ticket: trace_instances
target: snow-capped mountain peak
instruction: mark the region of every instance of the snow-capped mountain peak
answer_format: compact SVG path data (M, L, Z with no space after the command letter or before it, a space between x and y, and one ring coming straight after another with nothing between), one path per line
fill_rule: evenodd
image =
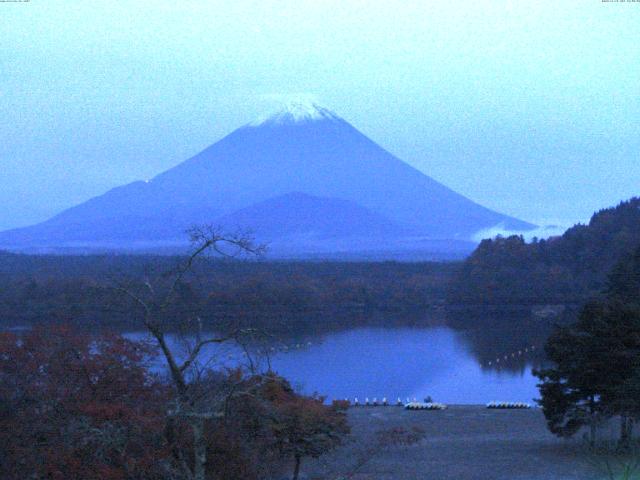
M328 109L310 101L295 100L286 103L280 106L276 111L261 117L248 125L254 127L266 125L281 125L305 123L314 121L329 120L331 121L340 120L340 117Z

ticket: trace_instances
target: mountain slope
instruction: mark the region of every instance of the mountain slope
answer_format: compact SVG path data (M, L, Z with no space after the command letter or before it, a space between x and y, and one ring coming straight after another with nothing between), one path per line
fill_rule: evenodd
M351 201L313 196L298 192L288 194L268 199L219 218L215 223L227 229L251 230L258 239L272 240L284 237L294 237L299 236L310 237L320 240L324 239L366 236L391 239L415 233Z
M449 294L449 303L458 305L501 304L558 304L567 303L580 304L605 289L607 275L616 264L640 246L640 198L633 198L614 207L595 212L588 225L578 224L567 230L562 236L526 243L522 237L514 236L483 241L466 261L452 282Z
M332 112L317 106L299 105L263 120L241 127L193 157L147 182L135 182L115 189L67 210L47 221L32 227L0 233L0 246L97 244L115 242L125 245L134 241L160 244L180 241L186 228L195 223L210 223L256 203L294 192L351 202L394 223L398 237L410 230L427 239L469 239L475 232L500 224L507 230L527 230L532 225L487 209L458 194L393 156Z
M256 203L219 218L215 223L227 231L233 232L237 230L250 232L257 242L268 244L269 253L273 256L284 257L319 254L339 257L340 252L381 253L385 256L393 256L393 252L405 251L407 246L398 244L398 239L409 239L418 233L396 223L353 202L347 200L313 196L298 192L293 192ZM441 245L430 245L431 253L436 254L442 251ZM468 245L465 252L470 252Z

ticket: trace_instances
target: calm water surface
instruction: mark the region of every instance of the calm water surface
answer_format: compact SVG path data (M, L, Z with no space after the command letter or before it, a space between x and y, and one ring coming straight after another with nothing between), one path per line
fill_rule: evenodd
M471 346L462 334L445 327L419 328L400 327L388 328L367 328L351 329L293 341L267 348L272 369L285 377L305 393L317 392L331 399L354 398L361 400L386 397L394 402L399 396L404 400L408 397L421 400L428 395L437 401L454 404L477 404L494 400L532 402L538 395L536 385L537 379L531 375L531 366L523 356L519 368L510 370L497 370L481 364L472 354ZM207 347L201 358L209 369L246 363L246 357L238 347L228 345ZM170 341L175 348L181 349L186 342L171 336ZM126 334L131 338L143 338L146 334L135 332ZM160 358L155 368L164 368ZM260 368L265 368L267 360L260 361Z

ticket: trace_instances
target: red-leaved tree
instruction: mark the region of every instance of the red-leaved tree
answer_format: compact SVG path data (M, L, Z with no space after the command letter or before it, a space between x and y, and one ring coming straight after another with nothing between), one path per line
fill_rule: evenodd
M8 480L34 478L67 479L96 479L115 480L167 478L169 463L163 460L168 456L163 435L166 388L150 377L143 360L152 353L148 345L115 335L94 337L76 332L64 327L36 328L21 335L0 332L0 477Z

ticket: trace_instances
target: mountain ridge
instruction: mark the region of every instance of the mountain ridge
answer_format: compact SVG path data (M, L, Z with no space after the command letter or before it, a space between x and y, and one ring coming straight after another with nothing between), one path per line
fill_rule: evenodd
M534 228L531 224L490 210L462 196L394 156L330 110L314 105L296 105L257 123L246 124L183 162L157 175L147 182L137 181L118 187L62 212L48 220L37 225L0 233L0 245L66 245L79 242L96 243L114 240L126 245L127 241L178 242L184 230L194 223L209 223L266 200L296 192L319 198L338 199L362 207L352 211L364 215L366 210L396 225L397 237L404 235L403 231L418 232L421 237L436 240L469 240L475 232L501 223L513 231ZM379 239L372 233L371 243L379 246Z

